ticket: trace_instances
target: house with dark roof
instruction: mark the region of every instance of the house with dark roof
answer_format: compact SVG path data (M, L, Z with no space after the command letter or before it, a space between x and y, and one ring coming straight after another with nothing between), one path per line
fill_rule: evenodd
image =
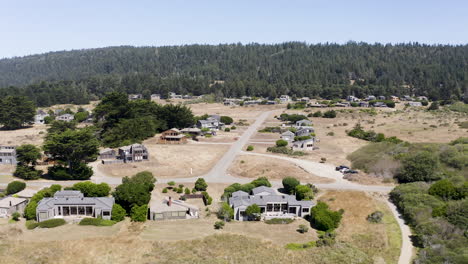
M302 127L299 127L295 133L295 136L301 137L302 136L311 136L311 133L314 133L314 128L309 126L305 127L306 126Z
M85 197L80 191L66 190L64 191L59 191L54 194L54 197L44 198L39 202L36 211L36 218L38 222L44 221L49 219L60 218L67 220L79 220L83 218L90 217L96 218L100 217L103 219L111 219L112 208L115 202L113 197Z
M297 151L311 151L314 149L314 145L315 139L313 138L308 139L299 141L297 141L293 142L292 146L292 150Z
M296 120L295 126L297 127L308 126L312 126L312 121L305 119L297 121Z
M243 191L237 191L233 193L229 199L229 204L234 210L234 220L243 221L249 220L248 216L245 213L246 208L251 205L255 204L259 206L261 210L261 219L267 220L274 218L289 218L304 217L310 214L311 207L315 206L315 202L308 200L298 201L294 195L290 195L278 193L273 189L265 186L261 186L253 189L249 194Z
M152 197L149 208L149 220L159 220L182 219L190 219L199 217L199 208L196 206L180 200L174 200L170 197L166 197L162 199L159 199L155 197Z
M211 116L204 120L199 120L197 123L197 127L201 129L220 130L224 128L225 124L220 121L221 117L218 115L211 115Z
M290 142L294 141L295 133L294 133L289 130L281 134L281 139L285 140L286 141Z
M123 160L123 162L127 163L145 161L149 160L149 154L147 149L144 145L135 143L137 144L126 146L119 148L118 153L118 159Z

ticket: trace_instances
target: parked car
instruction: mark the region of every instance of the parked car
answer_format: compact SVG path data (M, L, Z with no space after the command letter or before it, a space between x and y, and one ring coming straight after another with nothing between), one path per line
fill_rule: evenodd
M339 166L335 168L337 172L338 171L341 171L343 169L349 169L349 167L342 165Z
M344 172L345 173L354 174L358 173L358 171L349 169Z

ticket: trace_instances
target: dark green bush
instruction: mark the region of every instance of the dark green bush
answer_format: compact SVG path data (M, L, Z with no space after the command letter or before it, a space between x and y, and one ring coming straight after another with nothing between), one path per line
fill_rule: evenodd
M126 213L125 209L118 204L114 203L113 208L112 206L111 220L118 222L124 220L126 215Z
M39 222L37 226L41 228L52 228L67 224L65 223L67 222L63 219L50 219L48 220L44 220L46 221Z
M286 219L278 218L272 218L274 219L266 220L265 219L265 223L268 224L289 224L293 222L294 220L295 219L284 218Z
M6 190L6 194L9 195L17 193L25 189L26 187L26 183L19 181L11 181L7 186Z
M224 227L225 223L224 221L217 221L216 223L215 221L214 228L217 229L222 229Z

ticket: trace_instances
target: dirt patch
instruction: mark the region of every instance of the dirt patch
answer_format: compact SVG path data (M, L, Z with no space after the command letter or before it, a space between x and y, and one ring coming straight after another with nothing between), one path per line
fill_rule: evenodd
M206 174L216 163L228 149L230 145L214 144L194 144L170 145L156 144L157 136L143 142L148 149L150 156L150 160L145 162L122 164L111 164L107 165L99 164L99 169L108 176L120 177L133 175L141 171L147 170L153 173L156 178L161 177L169 177L173 178L198 176Z
M328 183L333 182L333 180L314 175L307 172L298 166L290 162L284 160L276 159L273 162L271 158L251 155L243 155L238 157L237 157L228 172L234 176L251 178L266 177L269 179L276 179L274 180L282 179L287 176L292 176L302 181L306 181L312 183Z
M0 145L11 145L18 146L24 144L33 144L38 146L42 145L46 131L47 126L42 124L38 125L34 125L30 127L14 130L0 130Z

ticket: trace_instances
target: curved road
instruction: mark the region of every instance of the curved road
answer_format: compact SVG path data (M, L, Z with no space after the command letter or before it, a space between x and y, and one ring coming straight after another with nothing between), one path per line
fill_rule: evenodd
M392 187L386 186L364 185L355 183L345 180L340 172L335 171L335 167L330 164L324 164L316 162L281 156L257 153L247 152L241 151L264 122L273 111L262 112L257 118L255 122L242 134L236 142L232 143L230 148L210 171L206 174L202 176L183 178L173 178L157 179L161 183L166 183L170 181L185 182L195 182L198 178L203 177L208 183L247 183L252 179L235 177L228 174L227 170L238 155L242 154L262 156L274 159L282 159L294 163L306 171L318 176L333 179L334 183L322 184L315 184L318 188L325 189L352 190L370 192L377 192L387 194L391 191ZM411 262L413 247L410 240L411 233L409 228L404 222L393 204L387 201L387 203L398 223L402 233L402 246L399 259L398 264L407 264ZM116 185L121 183L121 178L110 177L101 172L97 167L98 161L90 164L94 171L94 174L91 180L96 183L105 182L109 184ZM30 181L27 185L38 186L47 186L54 183L59 184L62 182L54 181L41 180L39 181ZM270 181L275 188L282 186L281 181ZM66 181L67 186L74 182Z

